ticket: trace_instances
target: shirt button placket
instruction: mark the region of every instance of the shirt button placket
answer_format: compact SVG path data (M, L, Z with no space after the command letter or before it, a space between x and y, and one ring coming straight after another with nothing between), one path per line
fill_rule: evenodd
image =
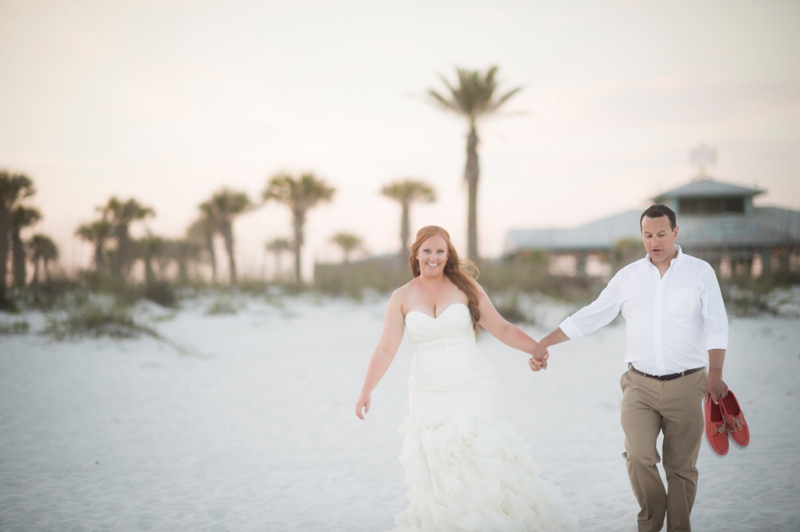
M663 293L666 276L660 277L657 282L657 286L654 304L654 336L654 348L656 365L659 375L665 374L665 369L663 353L662 330Z

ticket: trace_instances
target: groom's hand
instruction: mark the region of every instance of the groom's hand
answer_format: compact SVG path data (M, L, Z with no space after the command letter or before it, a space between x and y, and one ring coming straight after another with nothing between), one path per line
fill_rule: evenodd
M532 371L537 371L547 368L547 359L549 358L549 354L546 348L542 343L538 343L533 352L529 361L529 365Z

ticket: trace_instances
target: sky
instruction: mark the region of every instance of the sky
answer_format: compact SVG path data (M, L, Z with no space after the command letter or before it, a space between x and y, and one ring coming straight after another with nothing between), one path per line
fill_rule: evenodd
M755 204L800 208L800 1L581 1L539 2L516 0L471 1L277 0L241 1L175 0L56 1L0 0L0 167L30 175L39 189L32 201L45 215L33 231L50 234L61 247L62 263L68 270L90 266L90 246L74 238L75 227L96 217L95 209L113 195L135 198L154 209L157 215L132 231L178 238L198 215L197 205L223 186L247 192L258 203L269 177L277 173L311 171L337 189L333 202L310 211L307 226L305 269L309 275L315 261L338 261L341 256L329 238L339 230L361 235L370 254L393 252L399 248L400 206L378 194L382 186L401 177L424 179L437 189L438 202L412 207L412 233L427 223L446 227L458 249L466 249L465 121L434 106L425 98L428 88L445 89L440 76L453 80L456 67L482 70L497 64L501 91L523 87L498 116L480 124L479 249L482 256L496 257L510 228L572 227L625 210L644 208L656 193L687 183L698 171L689 162L689 149L704 141L717 149L719 158L710 173L721 181L768 190ZM244 275L258 275L273 263L264 253L264 241L291 235L290 214L284 206L270 203L241 217L235 224L237 258Z

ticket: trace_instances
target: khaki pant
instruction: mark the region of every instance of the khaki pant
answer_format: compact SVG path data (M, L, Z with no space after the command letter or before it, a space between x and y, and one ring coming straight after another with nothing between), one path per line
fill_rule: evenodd
M704 430L704 417L701 403L705 395L707 376L705 370L671 380L661 381L629 371L622 375L620 382L623 393L621 409L621 424L625 434L625 458L632 488L641 509L638 515L638 532L660 532L666 515L668 532L691 531L690 516L697 488L698 472L695 466ZM663 431L664 436L663 447L663 463L668 485L665 489L656 465L661 460L656 445L658 434Z

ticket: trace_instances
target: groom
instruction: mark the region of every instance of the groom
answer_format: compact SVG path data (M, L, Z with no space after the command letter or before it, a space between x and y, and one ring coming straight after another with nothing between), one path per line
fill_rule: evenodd
M695 466L704 429L701 401L709 393L714 402L727 395L728 389L721 376L728 339L728 323L723 301L714 271L707 262L685 254L675 243L678 233L675 213L664 205L652 205L640 216L640 230L647 256L619 270L595 301L566 319L537 345L530 361L531 370L546 369L549 346L588 335L612 321L621 310L627 324L627 372L622 375L621 424L625 434L625 458L632 488L641 509L638 515L638 532L660 532L666 514L669 532L690 531L690 514L696 493L698 472ZM662 451L668 487L664 487L656 465L661 460L655 443L660 432L664 435Z

